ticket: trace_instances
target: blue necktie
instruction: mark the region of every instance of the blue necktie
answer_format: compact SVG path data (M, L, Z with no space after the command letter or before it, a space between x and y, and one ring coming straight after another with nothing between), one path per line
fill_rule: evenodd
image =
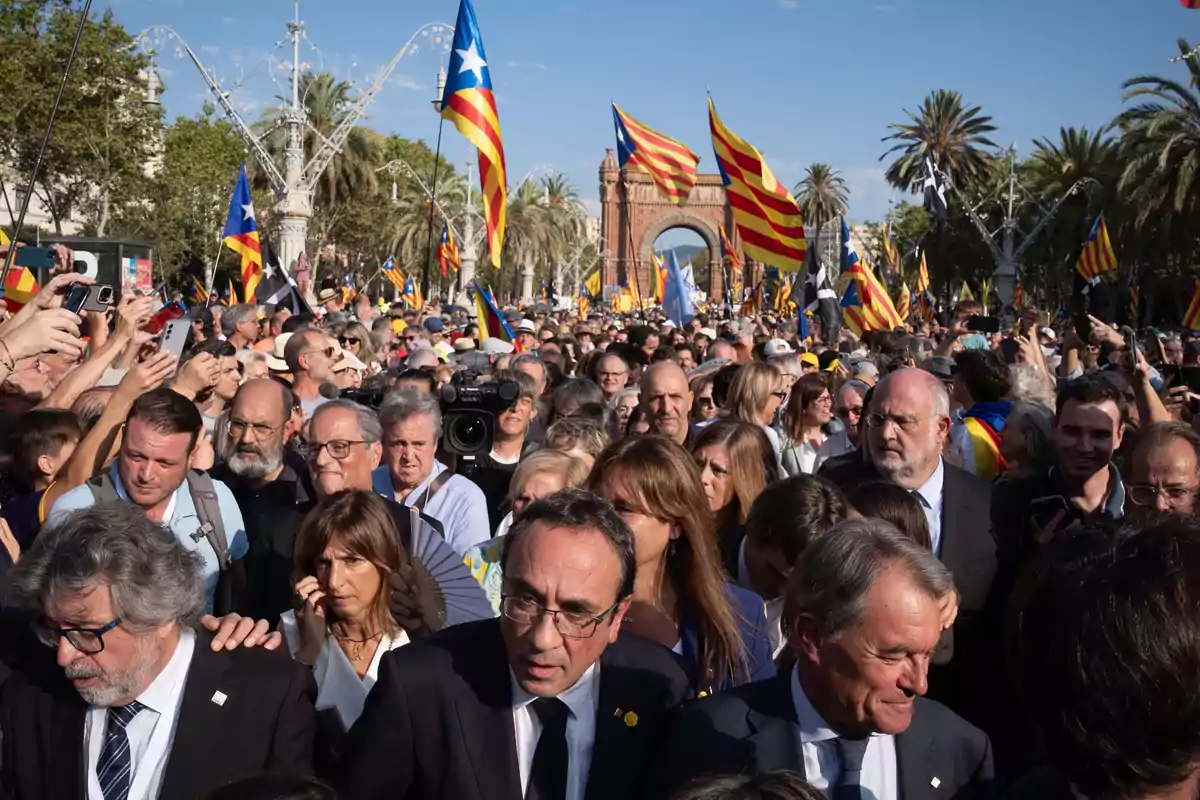
M870 738L858 739L837 738L836 741L842 761L842 772L840 778L831 796L831 800L863 800L864 795L861 783L863 761Z
M129 740L125 728L145 706L136 701L128 705L108 708L105 738L97 766L97 774L104 800L126 800L130 791L132 766Z

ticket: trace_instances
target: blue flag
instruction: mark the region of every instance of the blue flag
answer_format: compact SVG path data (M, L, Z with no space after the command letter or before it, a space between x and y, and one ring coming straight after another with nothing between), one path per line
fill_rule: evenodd
M682 326L687 319L693 316L693 311L690 296L684 275L678 264L674 250L670 250L666 259L667 274L662 305L664 313L678 326Z

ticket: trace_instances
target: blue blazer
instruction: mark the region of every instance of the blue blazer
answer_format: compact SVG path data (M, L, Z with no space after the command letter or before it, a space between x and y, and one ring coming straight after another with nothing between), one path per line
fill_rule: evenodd
M698 696L708 695L747 683L772 677L775 673L763 600L754 593L726 581L724 588L732 609L747 656L749 676L727 674L717 675L701 674L700 657L703 647L702 634L698 618L690 610L684 614L681 630L682 655L688 671L692 690Z

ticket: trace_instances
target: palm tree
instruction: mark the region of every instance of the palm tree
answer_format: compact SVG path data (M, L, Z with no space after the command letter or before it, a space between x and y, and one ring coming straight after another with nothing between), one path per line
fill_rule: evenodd
M1105 126L1093 132L1084 127L1079 129L1072 127L1060 128L1059 138L1057 142L1045 138L1033 140L1035 148L1026 166L1037 187L1038 192L1043 199L1054 200L1062 195L1081 179L1090 178L1103 186L1110 182L1116 167L1117 144L1109 135L1110 128Z
M1200 208L1200 104L1200 56L1191 53L1191 44L1180 38L1178 45L1188 72L1187 84L1157 76L1138 76L1125 82L1125 101L1141 100L1115 120L1125 133L1122 142L1126 164L1118 186L1119 191L1136 213L1134 224L1137 229L1156 228L1161 234L1160 241L1171 241L1186 255L1193 251L1195 244L1194 221Z
M848 202L849 193L844 180L838 171L824 163L814 163L807 168L804 178L792 189L805 219L815 219L815 246L820 247L822 228L826 222L845 212Z
M549 241L547 220L548 212L544 189L532 180L526 179L513 191L509 192L504 247L503 263L512 263L513 278L511 295L518 296L521 276L524 267L538 262L548 250Z
M964 108L961 93L938 89L926 96L917 114L905 110L911 122L889 125L894 132L882 140L896 143L880 157L880 162L897 152L899 157L887 168L886 178L892 186L906 191L917 192L925 176L924 160L929 157L938 168L950 174L960 187L970 186L985 176L990 156L982 148L996 148L995 144L985 135L997 130L991 123L991 117L981 115L981 107Z
M314 209L329 209L340 201L361 194L368 194L377 190L378 183L374 170L381 162L383 138L365 128L356 127L347 138L340 151L332 160L315 188ZM350 82L336 80L330 73L308 73L301 74L299 91L307 116L306 125L303 131L305 160L311 159L324 140L330 138L345 119L355 101ZM284 169L283 154L286 142L286 131L281 123L287 108L286 98L277 97L282 106L268 110L256 127L270 131L264 143L280 170Z

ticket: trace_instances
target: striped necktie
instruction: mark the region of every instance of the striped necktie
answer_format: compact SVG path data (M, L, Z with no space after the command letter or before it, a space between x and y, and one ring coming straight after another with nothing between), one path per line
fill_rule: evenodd
M145 706L136 701L128 705L109 708L107 712L106 734L97 766L97 774L104 800L126 800L130 791L132 766L129 740L125 730L127 726Z

